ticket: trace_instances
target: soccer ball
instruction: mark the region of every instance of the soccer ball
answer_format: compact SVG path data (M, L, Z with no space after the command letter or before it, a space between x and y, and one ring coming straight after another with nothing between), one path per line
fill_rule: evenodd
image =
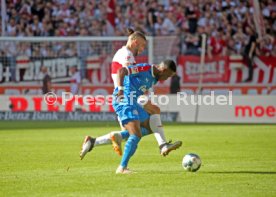
M190 154L185 155L182 161L182 165L185 170L191 172L195 172L199 169L201 165L201 161L200 157L196 154L192 153L188 153Z

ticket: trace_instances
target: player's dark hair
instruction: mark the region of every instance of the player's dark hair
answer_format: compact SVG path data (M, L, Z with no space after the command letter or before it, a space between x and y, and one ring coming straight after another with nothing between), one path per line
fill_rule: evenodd
M168 68L172 71L175 72L176 72L176 63L172 60L171 60L167 59L169 60L164 60L162 63Z
M128 28L127 31L128 36L130 37L131 35L131 39L137 39L135 38L139 37L145 40L146 42L146 38L144 33L140 31L135 31L131 28Z
M135 31L131 28L127 28L127 35L129 36L133 34L134 32Z

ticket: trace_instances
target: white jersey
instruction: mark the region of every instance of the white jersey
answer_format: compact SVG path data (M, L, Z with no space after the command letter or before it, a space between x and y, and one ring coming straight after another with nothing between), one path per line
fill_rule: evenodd
M117 75L117 71L121 68L130 65L136 64L135 58L134 57L131 51L125 46L124 46L118 50L114 56L112 61L111 68L111 75L114 83L114 87L116 88L118 83Z

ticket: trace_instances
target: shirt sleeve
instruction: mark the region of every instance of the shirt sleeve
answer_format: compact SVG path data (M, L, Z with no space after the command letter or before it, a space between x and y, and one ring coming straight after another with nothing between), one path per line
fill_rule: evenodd
M122 64L122 66L126 66L126 67L133 64L132 59L131 61L131 56L130 55L126 55L128 56L124 57Z

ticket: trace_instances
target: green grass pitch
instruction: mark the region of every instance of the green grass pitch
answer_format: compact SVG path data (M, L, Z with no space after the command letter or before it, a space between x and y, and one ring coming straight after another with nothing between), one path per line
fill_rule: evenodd
M83 196L251 196L276 196L276 125L202 125L180 124L165 124L165 130L168 139L183 141L183 146L164 158L159 155L159 150L153 134L142 139L134 156L131 160L129 167L138 173L130 175L115 175L115 171L120 161L120 157L115 154L110 145L97 147L80 162L79 155L80 148L84 135L98 136L119 128L116 123L50 122L0 122L0 197L7 196L11 197L18 196L60 196L68 197ZM197 153L201 158L203 163L200 170L194 173L184 171L181 165L183 156L189 152Z

